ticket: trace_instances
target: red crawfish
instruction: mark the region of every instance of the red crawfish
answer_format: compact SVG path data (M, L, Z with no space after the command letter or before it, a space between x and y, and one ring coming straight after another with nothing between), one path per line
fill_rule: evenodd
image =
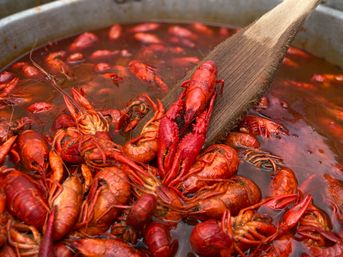
M287 257L291 256L291 254L293 250L292 242L291 240L292 238L290 233L286 234L286 235L282 236L276 240L272 241L269 245L264 245L251 253L249 256L250 257Z
M4 72L0 72L0 98L8 96L15 88L19 82L19 78L15 77L16 76L12 73L7 71L2 71Z
M128 168L125 169L125 173L129 174L130 179L133 183L133 189L138 199L137 202L141 202L145 207L144 209L136 208L130 210L130 215L133 217L144 215L148 218L151 212L156 217L166 222L172 223L176 223L180 221L182 217L182 213L187 213L183 205L182 198L179 192L174 188L163 185L160 180L157 176L157 170L152 166L147 166L145 174L136 171ZM151 199L152 195L155 199ZM153 204L156 200L157 204ZM137 213L133 212L137 209ZM148 198L146 194L150 195Z
M299 224L297 228L297 232L300 236L300 240L306 245L310 247L312 246L327 247L327 242L325 236L323 236L313 228L317 228L324 231L331 231L331 224L329 219L326 213L318 208L311 203L299 221Z
M84 50L93 46L99 41L98 37L94 34L89 32L85 32L85 33L80 34L72 43L69 48L70 51L80 51Z
M67 244L63 243L58 243L54 245L54 249L55 257L73 257L74 255L74 254L70 248L65 245Z
M130 195L130 185L129 180L124 171L116 167L106 167L98 171L94 178L94 181L90 189L86 201L83 203L80 223L77 227L81 227L81 231L91 235L94 234L104 233L120 214L120 209L115 206L122 206L128 203Z
M225 257L230 256L233 251L233 240L232 229L231 225L230 212L226 212L222 217L221 223L214 219L210 219L195 225L190 236L189 240L192 248L195 252L201 256L209 256L213 257L218 256Z
M75 52L77 53L73 53L66 58L68 59L66 59L69 64L77 64L81 63L85 61L85 58L83 54L79 52Z
M80 155L80 148L79 150L80 140L81 140L83 135L79 132L79 130L74 127L68 127L65 129L59 129L56 133L53 140L53 148L64 161L72 163L80 163L84 160L83 159Z
M30 63L23 62L19 62L12 65L13 70L14 69L18 69L21 71L25 78L30 79L39 79L43 78L43 73L38 69L34 66L29 64Z
M225 143L233 147L238 148L258 148L261 146L260 145L256 137L250 134L239 132L230 132L226 139Z
M20 133L21 131L26 129L31 125L32 121L30 118L26 117L23 117L15 121L10 121L6 119L1 119L0 117L0 144L4 143L6 141L11 137L16 134Z
M97 238L86 238L82 239L77 239L70 242L69 244L79 252L82 256L89 257L129 257L127 256L134 257L144 257L145 255L126 243L122 241L117 239Z
M37 257L38 255L41 238L40 234L35 227L26 225L27 224L11 221L10 221L7 226L8 240L9 244L14 248L17 256L33 257Z
M49 148L47 140L43 136L37 132L32 130L26 130L20 134L17 139L17 144L16 148L19 155L19 158L25 167L30 170L38 171L42 175L44 175L47 169L48 165L48 160Z
M335 178L325 173L324 177L327 182L328 186L327 187L326 193L330 201L333 208L334 212L339 220L341 221L339 222L343 222L343 181Z
M234 242L234 249L242 256L244 256L244 251L252 247L260 245L263 240L272 235L277 231L276 227L272 223L272 218L265 215L260 214L253 210L248 208L248 209L240 211L239 215L232 218L232 227Z
M83 159L88 166L93 167L101 167L112 166L115 164L120 163L125 164L138 171L143 174L145 174L145 170L132 160L123 154L120 146L114 143L111 139L109 132L109 125L106 119L100 112L96 111L91 103L78 91L74 88L72 88L72 92L73 98L70 99L64 94L64 100L76 124L77 129L69 128L66 131L60 130L56 133L54 140L54 145L56 149L61 147L56 145L64 141L69 132L73 135L71 148L70 150L76 150L80 153L79 158ZM77 149L74 148L78 145ZM67 141L66 144L70 144ZM63 151L65 149L59 149Z
M145 230L144 236L144 240L149 250L152 255L152 257L169 257L174 256L177 250L178 246L178 242L177 240L171 241L170 230L167 225L161 223L153 222L149 224Z
M95 64L94 69L95 72L99 73L103 73L110 72L112 70L112 66L111 68L110 64L104 62L100 62L100 63Z
M343 255L343 240L342 236L329 231L326 231L318 227L313 227L309 226L311 227L307 227L307 230L313 232L311 233L317 234L319 233L321 237L325 238L325 240L329 243L325 246L311 245L307 246L312 257L320 257L324 256L329 257L339 257Z
M118 24L115 24L111 26L108 32L108 38L113 41L119 39L122 34L122 26Z
M282 125L265 118L259 116L247 115L244 119L241 128L241 130L249 132L251 134L256 135L260 135L265 137L269 137L272 135L277 135L282 134L286 135L288 134L288 130L282 126Z
M53 240L60 240L73 229L78 219L81 209L82 202L83 190L80 179L76 176L71 176L66 179L55 193L50 196L51 198L50 205L52 209L56 209L56 211L53 226L53 234L51 235Z
M263 243L267 243L272 241L275 239L284 235L297 225L299 221L304 214L311 203L312 199L312 195L306 195L301 201L292 207L292 208L285 212L280 223L277 227L277 231L275 233L264 240L263 239Z
M52 124L52 129L56 131L63 128L74 127L76 125L74 119L70 115L63 113L59 115L58 115L54 121L53 126Z
M102 110L101 113L108 121L110 123L114 126L114 132L118 132L121 130L128 132L135 128L138 123L148 112L150 108L149 103L152 107L156 106L147 94L143 93L134 98L128 102L124 108L120 109L110 109Z
M165 116L161 119L159 128L158 137L158 144L159 144L157 156L158 158L158 162L159 174L163 179L166 175L166 172L169 171L174 161L174 157L176 152L179 141L179 128L177 123L177 119L181 116L181 112L184 108L184 104L183 100L184 92L179 96L178 100L174 102L165 114Z
M222 80L217 80L217 66L212 60L208 60L200 65L195 71L192 76L191 79L183 82L182 86L186 88L185 97L185 111L184 118L186 127L191 123L195 116L199 115L206 108L215 92L215 87L216 83L221 83L223 91L224 81Z
M11 137L1 145L0 146L0 164L1 166L4 162L16 140L17 136L13 136Z
M150 33L139 32L134 34L134 39L135 39L140 42L146 44L158 44L162 43L158 36Z
M240 176L235 176L222 182L218 182L214 185L205 187L200 190L191 198L185 200L186 209L188 209L190 214L195 215L201 218L207 217L208 218L221 218L224 212L228 209L234 215L238 214L240 210L247 207L258 203L261 199L261 192L258 186L252 181L247 178Z
M109 59L118 54L119 54L119 51L117 50L113 51L107 50L95 50L93 53L92 52L88 58L89 60L94 61L104 60Z
M271 182L271 187L270 185L271 190L271 194L272 196L276 196L288 194L293 194L297 193L298 189L298 183L296 177L294 173L291 169L284 167L278 170L277 170Z
M199 22L195 22L192 24L192 28L197 31L201 33L202 34L209 36L212 36L214 32L214 31L204 24Z
M127 216L126 220L126 224L135 228L139 228L146 223L149 222L157 205L157 199L155 195L147 193L143 193L138 199L135 203L133 203Z
M175 153L174 160L170 169L167 173L163 180L163 184L173 186L177 184L187 175L189 170L194 163L196 159L202 148L206 138L206 133L208 128L214 105L214 102L216 97L216 93L214 93L211 100L208 108L197 117L194 125L192 131L185 135L177 146L177 149ZM160 131L164 129L160 124Z
M54 109L55 107L54 105L46 102L36 102L27 107L27 111L31 112L32 113L39 113L48 112Z
M168 32L170 34L174 36L185 38L192 39L190 40L195 40L197 37L197 35L193 33L193 32L186 28L179 26L176 25L174 26L169 27Z
M4 246L6 244L7 240L7 230L6 226L11 217L8 212L6 206L6 195L4 191L4 177L3 179L1 174L0 181L0 248Z
M219 179L227 179L233 176L237 171L239 163L238 155L236 151L232 148L226 145L220 144L214 144L206 149L197 159L185 177L181 179L180 187L182 190L183 194L186 194L194 192L202 188L212 184Z
M53 208L48 217L44 231L43 236L40 243L39 250L37 257L55 257L52 239L54 231L54 224L55 218L56 208Z
M66 57L66 52L64 51L58 51L60 52L55 52L49 53L45 60L45 61L48 71L55 75L59 75L61 74L65 76L65 77L69 79L69 78L73 77L73 73L69 65L64 61Z
M31 225L40 230L43 226L49 209L47 205L47 202L39 184L29 176L17 170L13 169L8 169L3 172L8 173L5 180L5 191L6 197L7 207L10 213L21 220L25 222L26 224Z
M5 257L17 257L17 255L15 251L10 245L6 244L6 245L0 248L0 256Z
M145 96L155 112L154 116L145 124L141 131L140 135L132 139L126 143L123 147L123 152L131 159L135 161L140 162L146 163L152 160L156 157L158 149L158 133L160 121L164 114L164 108L161 102L158 100L157 105L152 101L148 95Z
M135 33L140 32L145 32L155 30L159 28L160 26L160 24L153 22L149 22L147 23L143 23L136 25L129 29L129 32Z
M311 79L312 80L316 82L322 83L325 86L329 86L333 84L335 85L335 84L339 85L343 84L343 74L314 74Z
M150 84L156 84L158 87L162 92L168 92L168 86L157 73L157 69L149 65L144 63L137 60L133 60L129 62L128 66L130 70L137 78Z

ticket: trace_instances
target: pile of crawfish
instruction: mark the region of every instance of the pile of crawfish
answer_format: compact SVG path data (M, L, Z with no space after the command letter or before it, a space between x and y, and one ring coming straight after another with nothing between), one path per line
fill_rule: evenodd
M284 166L281 158L261 150L256 136L271 137L289 133L283 126L259 115L249 115L244 118L237 131L229 134L224 142L203 149L215 102L224 86L224 81L217 79L217 67L213 61L205 61L195 71L190 80L182 83L183 91L167 111L159 99L154 100L145 92L131 101L121 110L112 109L100 110L89 101L85 92L74 87L70 94L61 90L67 110L58 116L53 125L54 137L47 137L30 128L32 121L27 116L12 122L2 122L0 129L0 165L5 165L0 168L0 256L46 257L89 256L137 256L170 257L175 255L178 249L178 240L173 238L171 232L181 221L194 225L189 240L193 251L200 256L290 256L295 246L302 250L302 256L343 256L343 231L335 234L327 214L315 205L312 195L303 193L292 170ZM241 160L272 173L269 196L263 199L260 189L252 180L236 174ZM328 190L327 194L335 215L335 219L342 227L343 217L343 182L327 174ZM169 88L150 66L133 59L127 66L141 80L152 81L165 93ZM151 109L155 113L141 130L139 136L129 139L123 144L115 143L110 133L130 132ZM20 69L29 76L46 78L57 88L56 78L36 64L22 63ZM61 58L62 53L55 53L47 61L50 65L49 72L63 73L67 77L71 74L68 66ZM83 33L70 47L71 51L85 47L97 40L92 33ZM7 72L1 72L0 77L0 86L8 91L18 83L18 78ZM27 109L32 112L41 112L52 107L46 103L36 103ZM111 28L111 36L115 38L121 31L117 24ZM143 33L136 33L136 37L142 40L154 40ZM82 57L78 52L68 58L77 61ZM262 98L257 108L265 108L266 99ZM111 80L118 81L122 78L109 74ZM98 52L97 56L110 53ZM98 64L99 69L107 68Z

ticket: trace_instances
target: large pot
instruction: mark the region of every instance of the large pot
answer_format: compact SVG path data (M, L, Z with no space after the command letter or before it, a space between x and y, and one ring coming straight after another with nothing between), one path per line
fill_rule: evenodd
M104 27L116 22L124 23L154 20L200 21L210 23L232 24L239 26L245 26L281 1L274 0L167 0L65 0L54 2L19 13L0 20L0 68L34 47L44 44L49 41L73 35L88 30ZM343 13L325 6L319 6L304 25L304 29L299 33L295 41L295 45L299 46L318 56L323 57L332 62L343 66L343 49L341 45L343 41Z

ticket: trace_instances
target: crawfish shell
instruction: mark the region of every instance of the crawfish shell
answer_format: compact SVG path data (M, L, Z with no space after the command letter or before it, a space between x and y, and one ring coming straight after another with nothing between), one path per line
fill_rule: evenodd
M41 192L33 180L33 179L19 171L15 170L8 174L6 179L5 190L8 210L16 217L25 222L26 224L31 225L40 230L44 225L47 213L47 209L43 206L46 204L46 200Z
M197 160L190 170L188 174L193 174L184 181L181 187L183 188L185 193L191 193L198 190L204 186L214 184L210 182L211 179L228 179L236 173L239 163L239 159L236 150L229 146L220 144L216 144L208 148ZM205 181L207 178L209 181Z
M130 187L129 180L126 174L120 169L116 167L104 167L95 175L94 182L89 192L93 192L97 190L101 190L100 191L94 205L94 214L88 226L84 231L88 234L96 234L105 232L108 228L116 219L119 215L121 211L120 209L113 207L116 205L124 205L128 202L131 192Z
M90 257L129 257L127 256L134 257L143 257L144 255L137 250L125 243L117 239L106 239L87 238L78 240L72 242L71 245L79 251L83 255L81 256Z
M220 219L225 210L230 210L232 215L237 215L240 210L249 206L253 205L257 203L261 200L261 192L258 186L254 182L247 178L240 176L235 176L230 179L224 182L219 182L214 189L220 194L210 197L205 197L204 200L202 196L209 193L205 190L196 195L195 201L200 198L197 205L197 211L204 212L206 217L211 218Z
M20 155L23 165L28 169L43 172L47 169L49 148L46 139L40 134L32 130L26 130L17 138L18 152Z
M70 232L77 220L79 216L80 211L82 202L82 187L81 182L78 177L73 176L66 179L62 186L62 191L56 198L53 203L53 206L57 206L57 211L54 224L54 228L53 239L56 240L60 239L65 235Z

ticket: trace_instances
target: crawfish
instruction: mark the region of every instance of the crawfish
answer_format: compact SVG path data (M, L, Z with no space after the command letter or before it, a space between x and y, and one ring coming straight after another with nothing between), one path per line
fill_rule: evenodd
M232 218L232 226L234 242L234 247L237 252L242 256L244 256L243 252L249 248L253 246L258 246L265 239L275 233L277 229L275 227L272 223L272 219L270 217L257 213L251 209L247 209L240 212L238 216Z
M291 169L287 168L282 168L278 170L277 169L276 173L273 178L271 184L271 194L272 196L276 196L288 194L295 194L298 190L298 183L294 173Z
M55 216L56 212L56 208L53 208L51 212L48 217L47 222L45 227L44 232L39 248L38 257L55 257L53 246L52 237L53 237L54 227Z
M173 163L175 154L177 150L177 146L179 141L179 128L176 121L180 116L180 114L184 107L184 103L182 98L184 97L184 92L179 96L178 100L174 102L165 114L165 116L161 119L159 128L158 137L158 146L159 144L157 155L158 155L158 159L159 175L163 178L165 177L166 173L171 167Z
M328 231L332 228L327 214L312 204L310 204L304 214L299 221L299 226L298 224L297 232L301 237L300 239L308 246L316 246L323 247L327 244L324 236L314 230L308 228L312 227L319 228L324 231Z
M343 222L343 181L337 179L325 173L324 177L327 182L328 182L327 193L328 197L331 202L334 211L338 219L342 222Z
M156 84L162 92L168 92L168 87L167 85L157 73L157 69L149 65L144 63L137 60L132 60L128 65L128 66L130 70L137 78L141 80L152 84Z
M97 238L85 238L81 239L73 240L70 244L73 248L77 249L82 255L82 256L89 257L128 257L126 256L135 257L144 257L143 254L126 243L121 241L117 239Z
M74 88L72 88L73 99L79 108L75 109L74 102L66 96L63 97L67 107L76 122L77 129L73 129L73 133L75 136L76 144L79 144L77 149L80 153L80 157L84 159L86 164L93 167L101 167L112 166L119 162L129 166L143 174L145 174L144 168L142 168L133 161L125 156L122 152L120 147L112 141L109 132L109 125L101 113L97 112L89 101L78 91ZM57 142L62 142L65 136L63 132L55 134L54 142L56 142L56 136L58 140ZM74 146L74 137L72 141ZM73 151L76 148L72 147Z
M250 134L238 132L230 132L226 139L225 143L233 147L238 148L258 148L261 146L256 138L256 137Z
M259 116L247 115L244 119L240 130L244 132L247 131L251 134L256 135L260 135L265 137L269 137L272 135L277 135L281 134L288 135L288 130L280 124L277 123L265 118Z
M194 124L192 132L185 135L180 142L177 147L177 151L175 153L174 160L170 169L166 175L163 180L163 184L173 186L182 181L195 161L197 156L201 150L205 141L206 135L213 109L216 96L216 93L214 93L211 99L208 109L201 113L196 119L196 123ZM161 126L160 129L161 132Z
M11 137L1 145L0 146L0 165L2 165L4 163L5 159L12 148L16 140L17 136L13 136Z
M114 41L115 40L116 40L121 36L122 32L122 26L118 24L113 24L109 30L108 33L108 37L109 39Z
M49 149L48 144L46 140L42 135L35 131L31 130L26 130L18 136L17 141L17 147L20 158L23 164L27 169L37 171L42 175L44 175L47 169L48 165L48 159Z
M157 204L157 200L154 194L145 193L140 196L137 201L133 204L132 205L126 219L126 224L130 226L132 226L136 228L140 228L143 224L150 220L154 210L156 209Z
M322 246L312 245L308 246L310 252L313 257L323 257L321 256L330 257L339 257L343 255L343 240L341 236L336 234L329 231L326 231L318 227L307 227L309 228L307 229L311 231L311 233L317 234L318 233L328 241L331 242L327 245L329 246L320 247Z
M255 167L264 169L268 171L274 171L276 172L281 165L282 163L282 158L279 157L268 152L263 151L255 149L248 149L243 152L243 155L244 153L243 159L247 162L255 166Z
M200 190L191 198L185 200L187 209L191 209L190 214L196 215L201 217L220 218L227 209L234 215L238 213L242 209L255 204L261 200L261 192L258 186L252 181L247 178L240 176L235 176L225 181L219 182L211 186L206 187Z
M115 206L121 206L127 204L130 196L130 186L128 178L124 171L114 166L112 167L106 167L101 169L96 175L86 200L82 205L81 220L80 224L77 226L81 227L81 231L90 234L104 233L120 214L120 210Z
M119 132L122 128L126 132L128 132L135 128L138 123L143 116L149 111L149 107L147 103L153 103L149 97L149 96L143 93L144 94L140 95L132 100L130 100L124 108L120 110L116 109L109 109L101 111L101 114L105 116L114 127L114 131ZM154 106L154 104L151 105Z
M213 61L209 60L200 65L193 74L190 80L188 80L182 83L182 87L186 87L185 98L185 111L184 118L186 127L191 123L194 117L198 115L205 110L215 92L215 87L216 83L221 83L223 91L224 81L222 80L216 80L217 74L217 66Z
M10 73L6 74L2 73L0 75L0 99L7 97L16 87L19 82L19 78L15 77Z
M39 250L39 246L41 241L41 237L39 232L37 231L35 227L26 225L26 224L10 221L8 224L7 229L8 237L8 241L11 246L15 248L16 252L19 256L32 257L37 257Z
M27 117L23 117L15 121L9 121L5 119L0 118L0 144L2 144L11 137L18 133L23 129L27 129L27 126L31 124L32 122L33 121L29 118Z
M133 181L134 185L133 189L138 198L137 202L141 202L141 198L145 198L146 194L150 194L154 199L146 199L152 203L157 202L157 204L146 204L146 209L138 210L138 213L132 213L131 216L139 216L143 214L143 212L148 215L151 213L158 218L170 223L179 222L182 217L181 213L185 213L187 212L184 208L182 200L180 195L178 191L171 187L166 186L162 184L160 180L156 177L157 172L153 166L149 166L146 174L143 174L128 168L126 168L126 173L129 174L130 179ZM143 203L146 201L142 201Z
M29 176L17 170L13 169L8 169L4 171L8 173L5 179L5 189L7 205L9 212L27 224L31 225L40 230L43 226L49 209L48 209L45 197L39 185Z
M16 253L10 245L7 244L1 248L0 249L0 256L5 257L17 257L17 254Z
M218 179L227 179L234 175L237 171L239 163L238 155L236 151L232 148L226 145L220 144L216 144L207 148L204 153L199 156L189 171L189 172L182 181L181 186L180 186L184 194L190 193L194 192L207 185L211 185Z
M53 74L57 75L62 74L67 78L69 79L70 78L73 76L73 73L70 67L63 59L65 59L66 55L66 52L64 51L58 51L60 52L55 52L49 53L45 60L45 62L49 71Z
M99 41L98 37L94 34L89 32L85 32L77 37L72 43L69 48L70 51L79 51L84 50L91 47Z
M178 242L179 241L175 240L171 242L171 238L169 228L164 224L155 222L151 222L145 230L144 240L148 247L148 248L152 255L152 257L169 257L174 255L177 250L178 246Z
M61 239L72 230L78 219L81 208L82 200L82 187L81 182L79 178L75 176L69 176L63 183L60 188L55 194L51 196L51 202L50 204L51 208L56 208L56 212L55 217L54 224L53 228L54 232L52 235L53 240L59 240Z
M233 251L233 240L232 229L231 225L230 212L226 212L222 217L221 224L217 220L211 219L205 221L197 224L193 229L189 239L192 249L198 254L202 256L209 256L213 257L216 256L220 256L225 257L230 256Z
M132 160L145 163L153 160L156 156L158 148L158 143L157 139L158 135L158 131L161 119L164 114L164 108L162 104L158 99L157 105L146 95L147 100L149 101L155 111L154 116L146 123L138 137L132 139L126 143L123 147L123 152Z

